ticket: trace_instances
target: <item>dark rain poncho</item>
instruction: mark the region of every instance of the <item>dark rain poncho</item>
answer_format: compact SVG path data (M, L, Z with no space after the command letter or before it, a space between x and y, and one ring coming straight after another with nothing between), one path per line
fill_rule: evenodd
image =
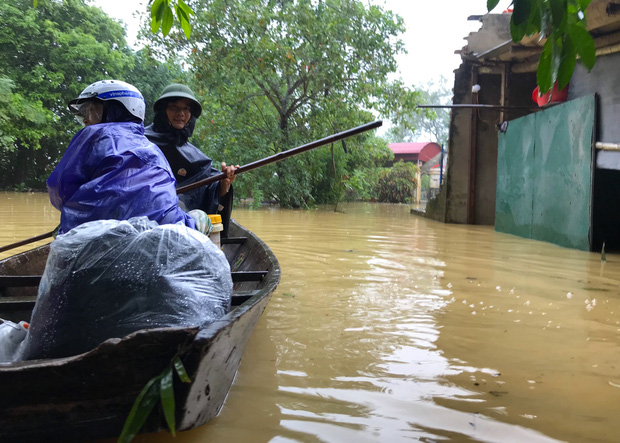
M194 220L178 207L178 198L176 192L176 183L166 160L159 150L145 137L142 123L116 122L98 124L85 127L74 136L61 160L47 180L47 185L51 203L61 211L60 233L64 233L85 222L104 219L124 220L143 215L160 224L172 224L180 222L189 227L194 228Z
M175 129L169 124L164 108L156 112L153 123L145 128L145 136L159 147L168 161L179 187L222 173L217 169L213 168L211 159L188 141L193 132L196 118L192 117L186 127L182 130ZM233 195L233 187L224 197L220 197L220 182L216 182L206 186L201 187L179 195L179 200L185 210L201 209L208 214L221 213L224 226L223 236L227 235L229 221L232 209Z

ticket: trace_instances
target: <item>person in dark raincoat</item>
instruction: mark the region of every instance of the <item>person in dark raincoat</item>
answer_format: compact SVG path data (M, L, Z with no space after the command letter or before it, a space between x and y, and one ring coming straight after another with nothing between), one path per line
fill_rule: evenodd
M168 161L179 186L184 186L223 172L227 173L227 178L222 180L179 195L180 204L186 210L200 209L209 214L221 214L224 229L221 236L226 237L233 204L233 189L231 185L235 178L234 171L238 166L228 166L221 162L221 171L213 167L213 161L187 140L193 135L196 119L202 114L202 107L189 87L181 84L172 84L164 88L160 97L154 104L155 115L153 123L145 128L145 136L159 147Z
M62 158L47 180L47 185L51 203L61 211L60 235L85 222L104 219L124 220L138 216L145 216L159 224L182 223L191 228L195 227L195 219L179 208L175 180L167 161L158 148L145 137L143 124L145 105L143 96L134 86L118 80L103 80L90 85L74 100L69 103L69 108L86 126L74 136Z

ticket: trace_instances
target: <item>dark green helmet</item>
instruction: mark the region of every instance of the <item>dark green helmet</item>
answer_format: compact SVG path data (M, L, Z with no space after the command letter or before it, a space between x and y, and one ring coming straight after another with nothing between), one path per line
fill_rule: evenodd
M182 84L174 83L164 88L161 95L154 104L154 109L156 112L159 106L167 102L173 101L184 98L189 99L192 103L192 115L197 118L201 115L202 107L195 97L193 91L188 87Z

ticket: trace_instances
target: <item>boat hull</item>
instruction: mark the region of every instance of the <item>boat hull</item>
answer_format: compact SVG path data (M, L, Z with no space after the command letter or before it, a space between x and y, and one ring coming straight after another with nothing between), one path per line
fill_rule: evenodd
M0 366L0 441L17 438L28 441L81 441L118 436L136 397L149 380L160 373L179 354L191 379L191 383L182 383L176 376L174 382L177 430L187 430L205 423L217 415L222 407L235 376L249 338L280 279L279 264L270 249L255 235L233 222L230 228L230 237L247 239L242 242L224 244L224 250L233 271L240 273L259 270L265 275L259 280L235 282L233 301L245 300L222 318L204 328L164 328L138 331L126 337L107 340L92 351L68 358L21 362ZM42 273L46 252L43 248L0 261L0 275L34 275ZM28 309L17 308L14 302L31 297L34 288L4 288L0 301L0 318L23 315ZM159 408L155 408L141 432L154 432L167 428ZM3 311L3 301L12 307L9 313Z

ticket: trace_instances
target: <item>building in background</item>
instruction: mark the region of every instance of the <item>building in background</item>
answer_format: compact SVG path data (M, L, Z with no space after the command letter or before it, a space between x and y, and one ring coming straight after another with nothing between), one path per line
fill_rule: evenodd
M470 18L483 22L480 31L471 34L461 52L462 64L455 72L449 136L450 155L446 180L438 196L427 203L426 216L443 222L492 225L499 231L585 250L600 250L604 243L607 251L620 249L620 205L615 204L620 198L620 85L616 68L620 65L620 9L615 2L592 0L587 9L587 28L594 39L597 57L595 67L589 72L578 62L563 103L543 103L532 98L536 87L536 70L544 42L536 34L515 44L510 37L510 14L491 14Z
M394 163L402 160L405 162L411 162L417 165L419 161L420 166L426 163L441 152L441 147L438 143L432 142L423 142L419 143L391 143L387 145L394 154Z

